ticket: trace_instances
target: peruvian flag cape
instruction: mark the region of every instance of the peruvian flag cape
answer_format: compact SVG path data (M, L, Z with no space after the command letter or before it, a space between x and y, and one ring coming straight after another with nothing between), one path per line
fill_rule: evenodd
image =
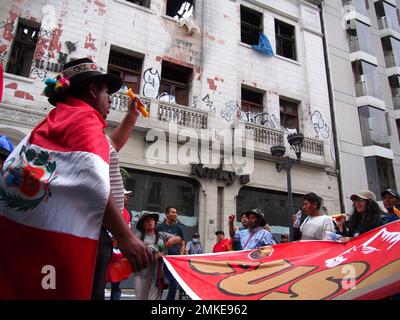
M355 238L346 244L330 241L302 241L263 247L255 250L250 250L222 253L182 256L167 256L163 258L167 266L182 287L192 299L223 300L323 300L338 299L342 300L359 299L381 299L400 293L400 221L396 221L375 229Z
M0 176L0 265L0 300L7 299L90 299L99 234L103 216L110 190L109 179L109 144L103 132L106 123L98 112L84 102L75 98L70 98L64 103L60 103L48 115L14 150L7 159Z

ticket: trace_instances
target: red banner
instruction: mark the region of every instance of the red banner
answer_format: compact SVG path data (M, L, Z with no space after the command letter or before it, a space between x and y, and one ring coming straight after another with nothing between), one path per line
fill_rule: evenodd
M249 250L211 254L179 256L168 256L164 259L168 267L185 291L192 299L219 300L225 299L234 300L304 300L337 299L341 300L354 299L382 299L400 292L400 221L396 221L357 237L345 244L329 241L302 241L263 247L258 250Z

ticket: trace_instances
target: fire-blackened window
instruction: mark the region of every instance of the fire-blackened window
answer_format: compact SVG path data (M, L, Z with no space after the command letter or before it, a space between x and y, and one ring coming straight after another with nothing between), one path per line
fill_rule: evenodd
M241 110L245 112L263 113L263 94L254 90L247 89L242 87L241 90Z
M192 15L193 15L194 0L168 0L167 2L166 15L173 17L175 19L180 20L188 17Z
M240 5L241 21L241 42L252 45L257 45L259 41L259 35L262 30L262 17L263 17L262 13L256 11Z
M149 8L150 6L150 0L126 0L129 2L145 7Z
M36 23L32 21L20 18L18 24L16 33L9 60L7 66L6 71L9 73L25 77L29 77L33 59L35 52L36 46L40 31L40 24Z
M275 19L276 46L276 51L278 55L294 60L297 60L296 54L295 31L295 27L292 25L286 23L279 20Z
M188 106L188 101L190 81L192 77L193 69L166 61L163 61L162 64L161 81L160 85L159 98L161 100Z
M124 83L127 87L132 89L135 93L139 93L140 87L141 70L142 70L143 57L140 57L138 53L137 56L130 55L111 49L108 64L108 72L116 75L120 76Z

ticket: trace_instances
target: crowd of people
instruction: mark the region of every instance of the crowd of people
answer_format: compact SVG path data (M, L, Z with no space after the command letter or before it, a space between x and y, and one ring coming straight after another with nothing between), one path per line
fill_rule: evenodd
M94 126L98 132L103 132L97 143L109 146L109 152L105 158L109 162L108 171L102 169L101 175L109 177L110 191L105 207L99 204L97 210L102 212L102 220L98 227L98 248L94 269L92 293L91 298L95 300L103 300L107 280L112 283L111 299L116 300L121 298L120 280L114 281L108 277L109 266L121 257L127 259L134 276L134 290L138 299L161 299L164 289L168 288L166 300L174 300L180 288L174 276L163 262L163 255L201 254L205 252L198 233L194 233L191 240L185 243L183 230L177 221L178 211L173 205L165 209L166 220L160 223L158 214L145 212L141 216L135 228L131 227L132 218L126 207L132 192L125 190L119 167L118 152L126 143L139 115L136 98L130 101L127 114L116 129L107 138L103 131L110 104L110 94L118 90L122 83L118 77L101 73L97 65L89 59L85 58L72 61L64 65L63 75L68 77L62 90L55 90L57 84L49 85L45 91L50 103L57 106L33 132L41 137L52 134L50 122L67 120L57 118L57 109L68 110L68 114L77 115L75 119L81 119L83 125ZM215 232L216 242L211 252L217 253L235 250L255 249L266 246L300 240L324 240L329 232L341 235L343 244L351 239L382 225L399 219L400 196L396 190L388 189L381 194L386 212L381 211L375 193L365 190L352 194L353 210L350 215L340 214L329 216L321 213L322 199L315 192L304 195L302 209L293 216L293 230L292 239L286 234L282 234L279 240L275 239L266 220L264 213L259 209L252 209L242 212L240 216L240 229L235 226L236 215L231 215L228 219L229 238L222 229ZM0 160L1 167L14 148L9 139L0 135ZM71 145L71 149L85 139L85 132L82 128L73 132L74 136L62 136L63 141ZM97 111L96 115L86 115L89 106ZM88 257L83 256L81 263L91 263ZM82 201L91 201L89 197L82 196ZM93 118L90 123L85 121L88 116ZM97 150L95 145L89 150ZM66 292L65 299L70 298ZM44 242L44 246L51 245ZM3 189L8 187L2 184ZM1 170L2 174L7 170Z

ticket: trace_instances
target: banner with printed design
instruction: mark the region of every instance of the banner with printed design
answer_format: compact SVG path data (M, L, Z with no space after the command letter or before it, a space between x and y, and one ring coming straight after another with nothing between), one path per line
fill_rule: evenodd
M249 250L211 254L180 256L166 256L164 260L171 271L182 287L191 298L197 300L246 300L323 300L380 299L388 297L400 292L400 221L396 221L373 230L355 238L346 244L330 241L300 241L263 247L258 250Z

